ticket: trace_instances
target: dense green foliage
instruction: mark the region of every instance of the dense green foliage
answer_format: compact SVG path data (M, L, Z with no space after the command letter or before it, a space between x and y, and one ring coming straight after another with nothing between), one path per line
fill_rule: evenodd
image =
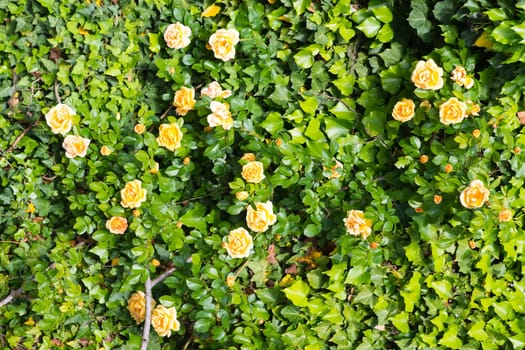
M392 0L352 1L334 0L220 0L218 15L201 16L213 1L101 0L0 0L0 300L15 296L0 308L0 347L116 349L139 349L143 330L128 311L129 296L145 289L145 283L173 266L176 270L152 289L157 304L176 308L181 329L164 338L152 330L149 349L408 349L431 348L476 349L521 349L525 347L525 283L522 266L525 241L523 229L525 137L518 114L524 109L522 87L525 82L525 0ZM65 135L53 133L44 116L61 101L76 110L70 134L91 140L86 155L68 158L62 145ZM233 94L215 99L228 104L233 122L231 129L209 125L211 98L201 93L214 80ZM207 42L220 29L237 29L240 38L232 60L217 59ZM431 59L443 70L442 85L434 89L416 88L413 76L417 63ZM247 207L271 201L277 221L261 233L247 228ZM246 228L253 238L253 252L246 258L232 258L225 248L230 230ZM191 29L191 43L180 49L169 48L163 34L168 25L180 22ZM123 207L121 190L132 180L140 180L148 195L138 208ZM350 210L361 210L371 225L371 235L350 235L344 222ZM158 143L160 125L177 123L183 135L180 146L171 151ZM467 117L458 123L444 124L439 109L453 97L465 105ZM465 190L477 179L489 190L489 198L476 207L465 206ZM194 87L196 104L188 113L178 113L172 104L177 90ZM241 175L249 153L264 165L264 179L251 184ZM404 98L414 101L415 115L404 123L391 117L397 103ZM123 235L109 232L106 221L119 215L130 224ZM450 77L458 66L464 67L473 86L460 85Z

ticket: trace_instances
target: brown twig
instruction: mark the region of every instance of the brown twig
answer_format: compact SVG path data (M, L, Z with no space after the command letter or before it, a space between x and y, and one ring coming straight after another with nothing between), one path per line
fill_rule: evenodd
M40 120L40 118L39 118L32 124L25 129L24 130L15 140L13 144L7 149L6 153L9 153L13 151L13 150L21 139L33 128L39 124Z
M149 275L145 283L145 315L146 313L144 324L143 334L141 346L141 350L147 350L149 342L149 338L151 325L151 317L152 309L151 311L152 292L152 288L170 275L175 271L175 267L171 267L159 276L153 280L151 280Z
M54 93L57 101L60 105L62 103L61 100L58 90L58 87L59 85L57 80L55 80L54 85Z
M183 350L187 350L194 338L193 334L192 336L190 336L184 345L182 349Z
M21 287L17 289L10 292L9 295L2 300L0 302L0 307L2 307L10 303L19 295L23 293L23 288Z
M173 106L172 105L160 116L160 120L161 120L166 117L171 110L172 110Z

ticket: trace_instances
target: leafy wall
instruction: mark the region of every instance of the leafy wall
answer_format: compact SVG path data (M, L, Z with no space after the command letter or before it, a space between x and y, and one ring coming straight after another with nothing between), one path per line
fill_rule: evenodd
M236 0L208 1L0 0L0 313L0 347L15 348L159 349L509 349L525 348L523 257L524 153L525 144L522 87L524 83L525 1L444 1ZM211 37L228 29L231 36L215 42ZM165 33L179 23L172 36ZM143 330L152 321L150 333Z

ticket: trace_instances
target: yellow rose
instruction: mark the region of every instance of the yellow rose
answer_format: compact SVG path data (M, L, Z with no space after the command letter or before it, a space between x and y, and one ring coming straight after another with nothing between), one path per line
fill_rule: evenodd
M402 122L406 122L410 120L414 117L415 113L415 105L413 100L405 98L395 104L392 113L392 117L396 120Z
M205 9L201 14L201 17L213 17L217 15L221 10L221 7L218 6L214 4Z
M159 336L163 337L167 336L167 337L171 336L171 331L178 331L180 328L180 324L177 318L177 313L174 307L167 308L162 305L158 305L152 312L151 323L153 327Z
M66 152L65 154L67 158L83 157L86 155L88 147L90 143L90 140L79 136L73 135L69 135L65 137L62 145Z
M145 307L146 303L145 299L145 295L142 291L138 291L131 295L128 301L128 309L132 317L138 324L144 321L146 313ZM155 305L155 300L151 300L151 305L152 309Z
M223 243L223 247L227 250L229 256L233 258L243 258L249 256L253 247L253 241L251 236L246 229L242 228L238 228L229 232L228 241Z
M134 132L138 134L143 134L145 131L145 125L140 123L139 123L134 126Z
M441 123L447 125L459 123L466 117L467 113L467 107L465 103L460 101L457 98L453 97L440 105L439 110L439 115Z
M125 184L125 188L121 190L121 205L125 208L136 208L140 207L142 202L146 201L147 190L142 188L140 180L134 180Z
M242 170L241 175L243 179L250 183L258 183L262 181L265 177L264 172L263 165L261 162L257 161L249 161L248 163L243 166Z
M361 236L364 240L371 234L371 230L372 224L371 220L365 218L363 211L359 210L351 210L347 212L347 217L343 219L347 232L352 235L357 236Z
M411 79L415 86L422 89L438 90L443 86L444 82L442 78L443 73L443 69L438 66L433 60L432 58L427 61L419 61L416 66L412 74Z
M73 117L76 113L72 108L65 104L58 104L47 112L45 116L46 122L51 129L54 134L60 134L64 135L70 131L72 126Z
M176 108L176 113L184 117L189 111L193 110L196 102L194 98L195 92L193 88L182 87L176 91L174 98L173 104Z
M217 32L211 35L208 42L213 52L215 57L224 61L229 61L235 57L235 46L239 41L239 32L234 29L219 29Z
M236 196L237 200L242 201L243 201L249 197L249 193L245 191L242 191L238 192L234 195Z
M489 191L480 180L473 180L468 187L463 190L460 195L460 201L463 206L464 207L469 209L481 207L487 200L488 202L490 192Z
M164 39L168 47L175 49L180 49L185 47L189 45L190 43L191 29L179 22L169 25L166 29L164 33Z
M106 156L110 155L112 152L110 148L104 145L104 146L101 147L100 151L101 155Z
M230 90L222 90L222 88L218 82L214 81L201 90L201 96L207 96L213 99L218 98L216 97L226 98L232 95Z
M460 66L456 66L454 70L453 70L451 74L451 78L455 83L468 89L472 87L474 83L474 81L471 77L467 76L467 73L464 67Z
M263 203L259 202L255 203L256 210L252 206L248 206L246 219L247 225L252 231L259 232L263 232L267 230L269 226L274 224L276 221L276 217L273 211L273 204L269 201Z
M207 120L210 127L222 126L224 130L229 130L233 125L233 119L232 119L228 104L223 103L215 101L211 101L210 108L212 113L207 116Z
M183 135L178 124L176 123L172 123L170 124L164 124L160 125L159 130L159 135L156 139L159 145L166 148L171 151L173 151L181 146L181 140Z
M114 216L107 220L106 223L106 227L111 233L116 234L124 234L128 226L127 219L123 217L118 216Z
M513 214L511 210L507 209L504 209L500 211L498 215L498 218L500 222L507 222L511 220L513 216Z
M227 286L231 288L232 287L234 286L236 277L234 276L236 275L229 275L228 277L227 275L226 282Z
M256 159L256 157L254 153L252 153L248 152L250 153L245 153L241 158L241 160L251 161L255 161Z

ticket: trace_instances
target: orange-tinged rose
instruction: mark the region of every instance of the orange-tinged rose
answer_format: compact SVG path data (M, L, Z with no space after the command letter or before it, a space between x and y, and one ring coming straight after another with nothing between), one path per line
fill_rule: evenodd
M46 122L51 129L54 134L60 134L64 135L70 131L73 123L73 118L76 113L72 108L65 104L58 104L47 112L45 116Z
M447 101L440 105L439 110L439 115L441 123L447 125L460 123L466 117L467 113L467 107L465 103L460 101L457 98L453 97L447 100Z
M111 233L116 234L124 234L127 229L128 225L127 219L123 217L118 216L114 216L107 220L106 223L106 227Z
M178 331L180 328L180 324L177 318L177 313L174 307L167 308L162 305L158 305L152 312L151 323L153 327L159 336L163 337L167 337L171 336L171 331Z
M145 308L146 304L145 295L142 291L138 291L131 295L128 301L128 310L133 318L136 322L138 324L144 321L145 319L146 312ZM151 305L152 309L155 305L155 300L151 300Z
M164 33L164 39L168 47L175 49L180 49L185 47L189 45L191 40L190 41L191 33L191 29L179 22L169 25L166 29Z
M229 256L233 258L244 258L249 256L253 247L253 241L251 236L247 230L243 228L237 228L237 229L230 231L228 237L228 242L223 242L223 248L225 248Z
M193 88L182 87L175 92L173 104L176 108L176 113L184 117L189 111L193 110L195 105L196 101L194 97L195 96L195 92Z
M164 124L160 125L159 130L159 135L156 140L159 145L168 149L168 150L173 151L181 146L181 140L183 136L182 131L177 123L172 123L170 124Z
M269 201L263 203L259 202L255 203L255 210L252 206L248 206L246 219L248 228L255 232L264 232L272 225L276 222L276 216L273 212L273 204Z
M453 167L452 165L448 163L444 168L444 171L447 173L449 173L453 171Z
M244 153L242 157L241 156L241 160L250 161L255 161L256 159L256 157L254 153Z
M125 188L121 190L121 205L125 208L136 208L140 207L142 203L146 200L147 190L142 188L140 180L134 180L125 184Z
M335 165L334 165L329 168L323 167L324 172L325 171L329 170L331 171L331 175L328 177L331 179L336 179L340 177L341 175L341 173L336 169L341 169L343 168L343 164L337 160L336 161Z
M421 155L419 159L420 163L423 164L427 163L429 159L428 155Z
M100 151L101 155L106 156L110 155L112 152L110 148L104 145L104 146L101 147Z
M347 212L347 217L343 219L347 232L352 235L357 236L361 236L364 240L371 234L372 224L371 220L365 218L363 211L359 210L351 210Z
M472 133L473 137L477 138L480 137L481 133L482 132L478 129L476 129L472 131Z
M143 134L145 131L145 125L140 123L139 123L134 126L134 132L138 134Z
M498 214L498 220L501 222L507 222L511 220L513 216L513 214L511 210L507 209L502 209Z
M208 43L214 53L215 57L224 61L229 61L235 57L235 46L239 41L239 32L234 29L220 29L210 36Z
M460 201L463 207L470 209L475 208L480 208L484 203L488 201L490 192L489 191L480 180L473 180L468 187L463 190L460 195Z
M232 95L230 90L223 90L219 83L216 81L214 81L201 90L201 96L207 96L213 99L218 98L216 97L226 98Z
M229 130L233 125L233 120L231 116L231 112L229 110L229 106L228 104L215 101L211 101L210 108L212 113L207 116L207 120L210 127L222 126L224 130Z
M411 79L415 86L422 89L437 90L443 86L444 82L442 78L443 73L443 69L436 65L433 59L430 59L426 61L419 61L416 66L412 74Z
M442 201L442 196L440 195L434 195L434 198L433 199L435 204L439 205Z
M243 179L250 183L259 183L265 178L263 165L261 162L257 161L250 161L242 167L242 170L241 175Z
M392 113L392 117L396 120L403 122L406 122L410 120L414 117L415 113L415 105L413 101L414 100L404 98L400 101L397 102L394 107Z
M205 9L201 14L201 17L213 17L217 15L221 10L221 7L218 6L214 4Z
M65 154L67 158L84 157L86 154L91 140L78 136L74 135L69 135L65 137L62 145L66 152Z

